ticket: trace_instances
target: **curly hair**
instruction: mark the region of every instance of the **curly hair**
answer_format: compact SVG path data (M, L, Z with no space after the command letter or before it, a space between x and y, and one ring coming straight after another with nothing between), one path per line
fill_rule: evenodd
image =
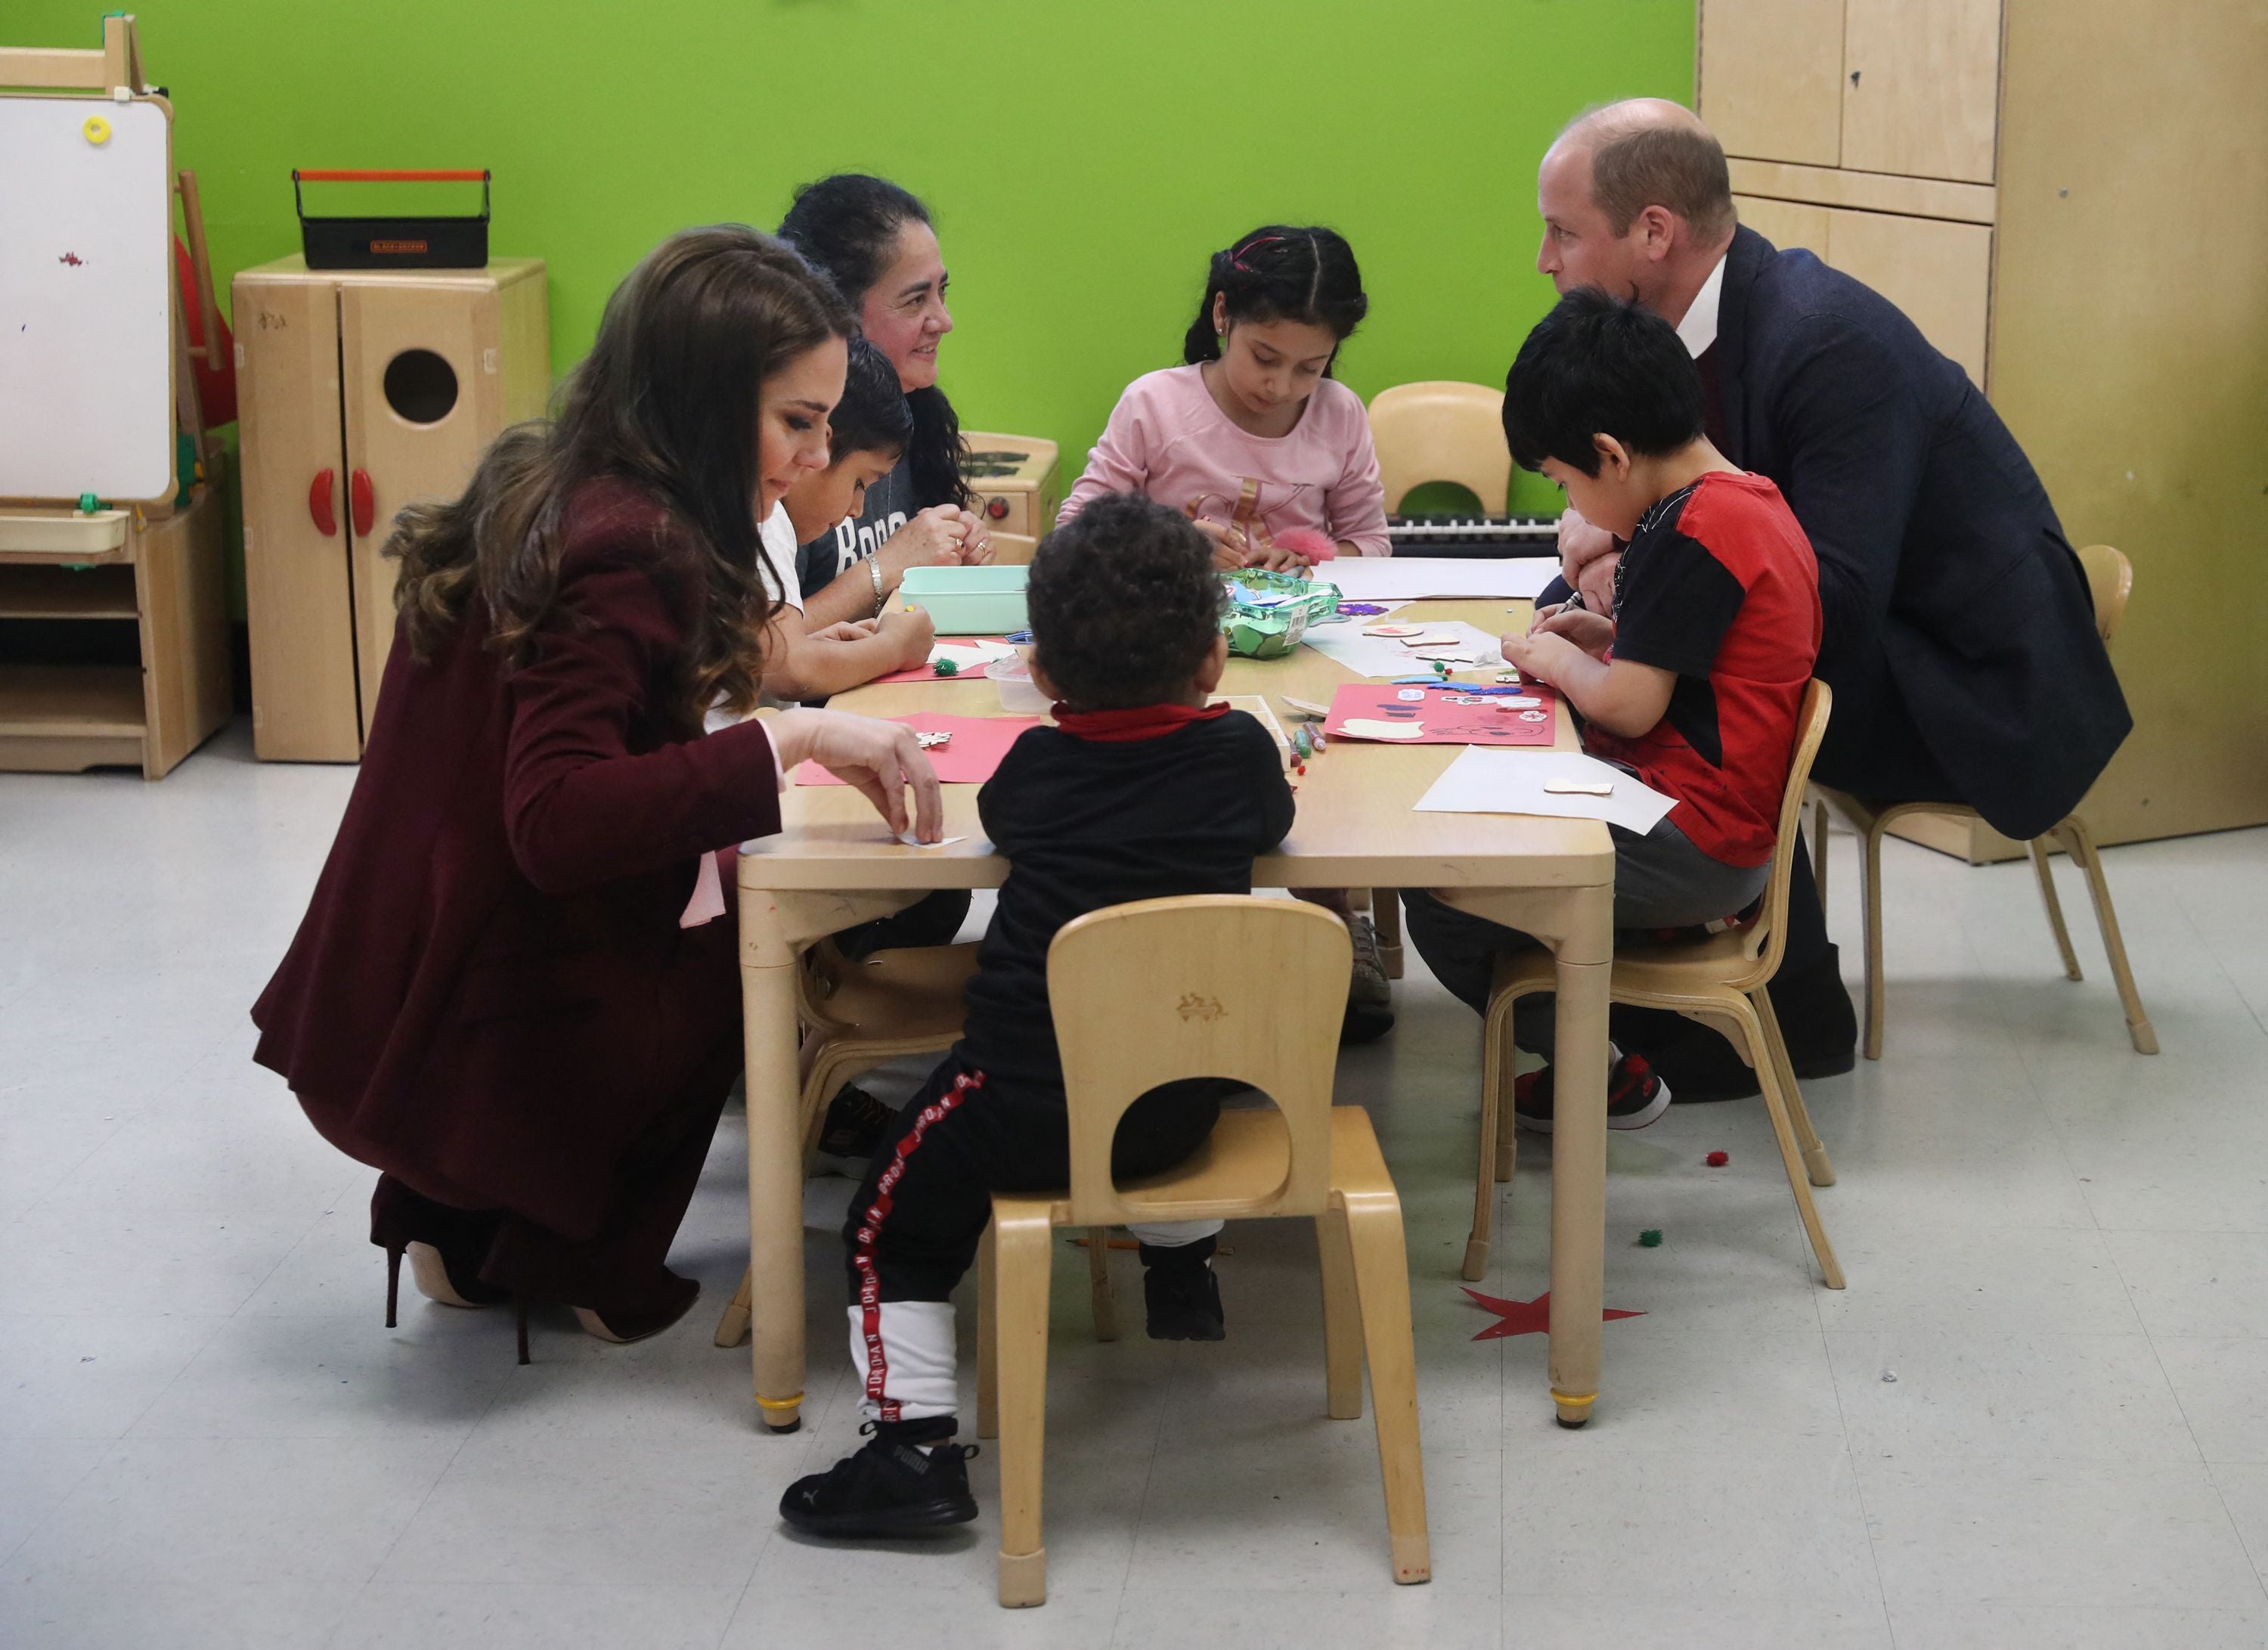
M675 711L694 723L719 695L736 711L753 705L762 671L762 635L778 602L766 581L755 513L758 411L763 381L801 354L853 331L852 317L831 285L784 242L743 226L726 225L673 234L645 257L609 298L592 350L570 378L556 419L509 430L490 446L460 497L411 506L398 514L385 552L402 564L394 597L415 657L429 659L477 596L487 607L491 642L515 667L527 663L556 605L568 498L580 483L606 475L628 478L659 500L692 531L704 551L698 615L669 689Z
M1074 710L1122 709L1169 702L1186 696L1218 637L1226 593L1208 541L1182 513L1136 494L1114 494L1097 498L1071 520L1050 532L1036 550L1029 571L1028 608L1035 662Z

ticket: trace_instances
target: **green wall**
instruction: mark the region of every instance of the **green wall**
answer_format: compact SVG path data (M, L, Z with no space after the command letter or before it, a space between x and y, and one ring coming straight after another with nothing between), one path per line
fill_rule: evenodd
M1417 378L1497 381L1551 289L1535 270L1534 168L1556 129L1585 104L1637 93L1690 97L1694 28L1691 0L1450 0L1361 4L1344 0L740 0L721 4L406 0L321 6L274 0L144 0L137 11L148 75L175 100L177 163L198 172L223 302L232 271L298 249L288 171L298 166L490 166L496 174L492 249L549 260L554 366L564 371L585 351L608 290L656 239L687 224L731 219L774 225L797 182L845 167L883 172L932 203L950 269L958 331L944 346L943 381L968 425L1050 436L1063 444L1068 483L1126 381L1176 358L1211 251L1263 220L1327 221L1349 236L1365 270L1372 317L1342 357L1341 375L1361 394ZM11 0L0 19L6 45L97 45L100 10L88 0ZM1514 507L1557 509L1557 491L1527 477Z

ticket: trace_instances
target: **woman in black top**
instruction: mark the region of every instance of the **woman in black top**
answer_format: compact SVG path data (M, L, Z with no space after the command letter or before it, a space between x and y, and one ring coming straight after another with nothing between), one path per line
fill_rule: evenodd
M937 383L939 343L954 325L946 300L948 278L926 206L910 193L881 178L841 173L800 188L779 232L832 281L859 316L864 332L893 362L914 417L914 434L898 467L866 490L862 512L799 549L799 564L808 622L814 626L875 615L909 566L988 562L992 551L961 471L962 451L957 416Z

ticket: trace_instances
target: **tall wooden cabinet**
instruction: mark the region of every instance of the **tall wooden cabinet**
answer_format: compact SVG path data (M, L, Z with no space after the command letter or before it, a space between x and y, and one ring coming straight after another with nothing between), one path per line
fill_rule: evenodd
M233 284L243 461L246 571L257 755L268 759L357 761L362 752L394 631L395 565L381 555L394 514L407 504L455 496L489 444L506 425L541 415L549 387L548 303L541 261L497 259L481 270L310 271L298 256L239 272Z
M1696 106L1726 146L1740 217L1780 246L1804 247L1890 298L1986 392L2038 469L2073 543L2115 543L2135 564L2135 592L2113 654L2137 726L2085 804L2099 839L2115 843L2268 821L2268 308L2257 296L2268 261L2268 125L2257 88L2268 80L2268 0L1698 0ZM2021 851L1981 827L1931 843L1981 860Z

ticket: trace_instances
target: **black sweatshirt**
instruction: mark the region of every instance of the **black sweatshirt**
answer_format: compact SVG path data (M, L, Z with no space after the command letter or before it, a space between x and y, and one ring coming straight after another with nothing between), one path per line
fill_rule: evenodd
M966 1064L1004 1083L1061 1090L1063 1077L1046 984L1046 954L1058 929L1080 916L1112 904L1173 895L1250 893L1253 859L1279 844L1292 823L1293 802L1274 740L1255 718L1236 710L1189 718L1180 706L1066 717L1067 727L1036 726L1020 736L979 795L980 818L1011 866L966 993L966 1029L955 1052Z

